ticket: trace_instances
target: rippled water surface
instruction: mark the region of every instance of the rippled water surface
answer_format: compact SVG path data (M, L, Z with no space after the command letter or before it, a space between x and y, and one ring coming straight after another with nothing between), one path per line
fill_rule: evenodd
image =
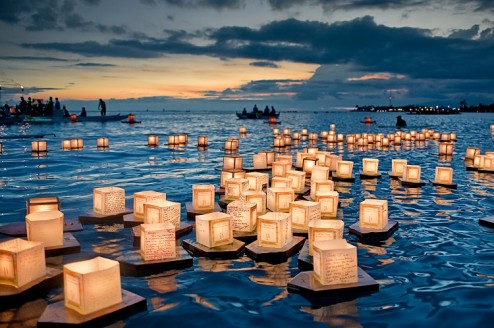
M302 296L286 292L286 283L299 272L296 255L283 264L257 263L245 256L235 260L213 260L195 257L193 267L144 277L122 277L122 287L148 299L148 311L129 317L121 322L127 326L237 326L241 327L319 325L350 327L474 327L491 326L494 318L494 230L480 226L477 219L494 215L494 175L464 170L463 157L467 146L477 146L484 152L494 150L489 123L494 123L494 116L487 114L463 114L454 116L406 116L410 131L427 127L443 132L454 132L459 136L451 159L437 156L437 141L405 144L399 149L362 151L348 149L346 145L319 144L319 148L341 154L355 163L354 170L359 171L364 156L378 158L380 171L389 172L392 158L406 158L410 164L422 165L422 180L432 179L437 165L453 167L457 190L427 185L421 188L405 188L385 175L380 179L337 184L344 214L345 228L357 221L360 202L369 197L389 200L389 218L399 222L399 229L381 245L367 245L359 242L345 230L345 238L358 247L358 265L380 283L379 293L336 304L313 305ZM239 126L247 125L248 135L240 138L240 155L244 156L244 166L251 166L253 153L272 148L272 128L290 128L293 132L306 128L311 132L329 131L329 124L334 123L340 133L371 132L392 132L396 114L386 113L372 115L378 124L366 125L359 123L366 113L307 113L303 112L281 113L281 124L273 127L261 121L239 121L233 114L165 112L137 114L141 124L129 125L118 122L100 123L92 122L0 127L0 137L43 134L48 143L48 154L41 156L31 155L29 139L2 139L4 152L0 156L0 224L24 221L26 199L42 195L55 195L60 198L65 218L72 219L92 208L92 190L97 187L117 186L125 189L127 206L132 207L133 193L145 190L165 192L169 200L180 202L185 213L185 202L191 201L191 185L197 183L219 184L219 171L224 153L221 149L227 137L238 137ZM61 267L65 263L98 255L114 258L133 247L130 230L117 225L85 225L84 231L73 234L81 244L81 253L49 259L50 265ZM0 311L0 323L17 322L32 326L47 304L62 299L63 291L57 288L47 296L19 307ZM177 150L166 147L167 135L188 132L189 144ZM76 138L84 138L85 149L76 151L61 151L61 140ZM205 151L197 150L197 135L208 135L211 146ZM96 150L96 139L103 136L110 138L110 150ZM161 146L154 148L146 147L148 134L160 135ZM308 145L305 140L285 151L294 154Z

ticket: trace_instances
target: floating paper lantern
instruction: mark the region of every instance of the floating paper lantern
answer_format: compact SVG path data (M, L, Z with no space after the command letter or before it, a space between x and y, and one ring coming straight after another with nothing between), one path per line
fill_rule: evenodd
M284 177L286 176L286 172L291 169L291 163L281 162L276 161L272 163L272 177Z
M440 137L440 141L445 142L450 141L451 139L451 134L449 133L442 133Z
M337 171L338 162L342 160L342 156L340 155L331 154L330 157L330 163L331 163L330 167L330 171Z
M260 215L266 213L267 205L267 200L266 193L262 191L252 191L248 190L250 191L242 191L240 199L241 201L255 203L256 205L257 214Z
M436 167L435 172L435 183L442 184L452 185L453 184L452 179L453 181L453 169L449 167Z
M374 144L375 142L376 137L375 136L374 134L368 134L367 136L367 140L368 144Z
M326 139L327 142L330 143L335 143L337 142L337 138L336 135L332 134L329 134Z
M321 218L336 218L337 216L339 197L339 193L335 191L318 191L315 195L315 201L320 203L321 213Z
M352 177L353 163L352 161L339 161L338 160L337 165L336 173L339 178L350 178Z
M441 134L438 132L433 132L432 137L434 140L439 140L441 138Z
M477 156L476 154L473 160L473 167L476 168L482 168L484 165L484 161L485 155L482 155L478 154Z
M326 179L328 180L317 180L311 181L311 185L310 194L311 199L315 199L315 196L317 192L328 191L334 191L334 182L331 180Z
M275 136L275 137L279 135L279 129L278 128L274 128L273 131L273 136Z
M421 173L421 167L418 165L408 165L408 164L404 166L404 168L402 180L406 182L419 183L420 183Z
M71 149L82 149L84 147L83 140L84 139L78 138L74 139L71 139L70 141Z
M318 134L316 133L309 133L308 137L309 141L317 142L318 138Z
M225 187L225 181L232 178L245 178L245 175L247 173L243 170L222 170L220 176L220 187Z
M285 177L275 177L271 179L271 187L274 188L292 188L292 179Z
M312 156L316 156L317 152L319 152L319 151L318 147L308 147L304 149L304 153L307 153L311 155Z
M404 138L405 141L411 141L412 139L412 137L410 133L405 133Z
M243 157L238 155L229 155L223 157L223 170L241 170L243 165Z
M344 134L340 133L338 134L337 135L337 142L340 143L344 142L345 138Z
M306 128L302 128L301 130L301 134L304 136L307 136L308 134L308 130Z
M333 239L335 240L315 241L313 248L313 257L314 277L323 285L334 285L358 283L357 253L356 247L348 243L343 239Z
M249 182L249 190L254 190L258 191L263 189L263 187L267 187L269 183L269 174L267 173L255 172L249 172L245 174L245 180L246 178Z
M293 140L299 140L301 139L301 135L300 132L293 132L292 137Z
M232 178L225 181L225 200L239 200L241 195L241 192L249 190L249 183L248 179L242 178Z
M239 132L242 136L243 135L247 134L247 128L243 126L239 128Z
M484 157L483 165L481 168L482 170L489 171L494 171L494 156L486 153L486 154Z
M145 215L144 210L144 204L148 202L159 200L166 201L166 193L162 193L154 191L143 191L134 193L133 207L133 211L134 217L143 220Z
M290 215L289 213L269 212L258 217L258 229L257 233L258 237L257 241L260 247L277 248L282 248L293 240L293 235Z
M264 154L259 153L253 155L253 165L254 169L265 169L268 167L266 155Z
M250 232L256 230L257 220L257 203L247 202L238 200L232 202L227 205L227 214L231 215L232 219L232 231L239 231Z
M402 140L401 141L401 137L399 136L394 136L393 143L395 145L400 145Z
M379 161L378 159L370 158L364 158L363 161L363 174L366 175L372 176L378 174L378 167Z
M289 164L290 165L289 169L291 169L291 166L293 161L293 157L290 155L286 155L278 154L276 158L276 162L280 162Z
M309 255L313 256L313 248L314 242L319 241L331 240L338 239L342 239L344 230L344 222L341 220L313 220L308 223L308 235Z
M285 147L285 141L283 137L278 136L274 138L273 142L273 146L276 147Z
M332 123L331 125L330 123L330 130L333 131L336 129L336 125Z
M63 268L64 276L64 287L65 307L72 309L81 314L86 315L120 303L122 302L122 297L119 262L101 257L97 257L93 259L66 264Z
M97 139L97 147L100 148L108 148L109 146L109 139L106 137L101 137Z
M293 202L295 198L293 189L289 188L267 188L267 208L274 212L289 212L289 206L291 202Z
M62 150L71 150L71 141L69 140L62 140L61 144Z
M47 152L47 144L45 140L36 140L31 142L31 151L34 152L40 153L45 152Z
M0 242L0 285L9 285L18 288L22 287L30 283L46 277L45 251L43 242L33 241L28 241L18 238Z
M315 155L318 159L319 160L317 165L321 166L325 166L330 167L331 163L331 154L330 152L322 151L317 151Z
M314 181L325 181L329 179L330 172L330 168L325 166L324 166L317 165L312 168L311 177L311 182Z
M452 155L453 153L453 143L449 142L442 142L439 144L439 148L438 151L439 155Z
M321 131L320 134L320 138L323 140L327 140L328 134L329 136L328 131Z
M125 190L121 188L117 187L104 187L100 188L93 188L93 210L96 214L103 215L109 215L120 214L125 212Z
M207 147L209 145L208 140L208 136L204 136L204 135L202 136L198 136L198 146L201 147Z
M168 145L179 145L180 143L180 139L178 135L169 135L168 138Z
M289 128L285 128L284 130L283 128L283 135L287 136L288 134L288 137L291 133L291 130Z
M296 192L302 192L305 187L306 172L300 172L302 171L288 170L285 177L291 179L291 188Z
M210 184L192 184L192 203L194 211L203 211L214 210L215 203L214 200L215 194L215 190L214 185Z
M367 199L360 203L359 223L361 228L375 229L382 230L388 223L388 200Z
M285 135L284 134L283 139L285 146L291 146L291 137L289 135Z
M465 159L473 160L475 156L480 154L480 149L475 147L467 147L465 155Z
M169 222L173 224L176 229L180 229L181 205L179 202L174 202L161 199L157 199L159 200L154 200L144 203L144 224L162 223Z
M135 115L131 113L129 113L128 116L128 122L131 123L135 123Z
M308 157L314 156L306 152L297 152L296 155L296 164L295 164L297 168L302 168L303 158Z
M140 244L141 256L144 261L155 261L176 258L176 245L175 226L169 222L164 223L142 224L140 226Z
M450 141L457 141L457 137L456 133L450 133Z
M26 228L28 241L39 241L44 243L44 247L62 246L64 242L63 234L64 216L62 212L57 210L53 211L43 211L31 213L26 215Z
M202 215L197 215L195 220L196 240L198 243L210 248L219 246L228 245L233 243L232 215L220 212L214 212Z
M346 143L349 144L355 144L356 140L355 135L353 134L348 134L346 137Z
M368 145L368 141L367 138L361 138L363 137L357 139L357 145L360 146L366 146Z
M290 203L289 213L291 213L292 227L296 229L308 230L308 225L310 221L315 220L320 220L321 218L320 203L311 201L300 200Z
M403 159L392 159L392 175L400 177L403 176L404 168L407 164L407 160Z
M273 161L275 160L275 153L272 151L262 151L258 153L261 154L265 154L268 167L269 166L271 166Z
M302 170L308 175L310 175L312 171L313 167L317 165L319 160L317 157L305 157L302 162Z
M180 133L182 134L178 134L179 141L180 142L178 143L183 145L188 143L188 134L184 133ZM237 140L238 142L238 139Z
M224 144L224 150L231 151L237 151L239 147L239 140L235 138L230 138L226 140Z
M387 137L383 137L381 140L381 146L384 147L389 147L389 139Z
M159 137L156 135L151 135L149 136L148 137L148 146L158 146L159 142Z
M43 197L29 198L26 203L27 214L43 211L60 211L60 203L59 198L54 196L49 196L51 197Z

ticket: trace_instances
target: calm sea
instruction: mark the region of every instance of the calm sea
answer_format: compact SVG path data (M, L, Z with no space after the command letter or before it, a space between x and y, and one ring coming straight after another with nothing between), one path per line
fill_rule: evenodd
M120 321L126 326L248 327L319 326L358 327L474 327L491 326L494 318L494 230L480 226L477 219L494 215L494 176L465 170L463 159L467 146L479 147L482 151L493 151L494 137L488 126L494 122L493 114L463 114L452 116L404 116L409 126L406 130L428 128L443 132L455 132L458 137L452 158L446 161L437 155L437 142L411 143L398 149L361 151L319 143L320 149L342 154L344 159L355 161L354 172L358 173L364 157L378 158L380 171L389 172L392 158L403 158L422 167L422 180L432 179L437 165L452 167L458 188L453 190L427 185L421 188L404 188L384 174L381 179L362 181L358 177L354 183L338 183L345 224L345 238L358 247L358 265L380 283L380 292L346 302L314 306L302 296L286 292L286 283L299 272L296 255L283 264L258 263L245 256L235 260L213 260L196 257L192 268L143 277L122 277L122 287L147 299L148 310ZM4 152L0 156L0 224L24 221L26 199L42 195L54 195L60 198L66 219L76 219L79 214L92 209L92 190L97 187L117 186L125 189L127 206L132 208L133 193L145 190L165 191L168 200L182 202L183 222L185 218L185 202L191 201L191 184L219 184L219 171L224 153L220 150L228 137L240 137L240 153L244 158L244 167L252 166L252 154L272 147L272 128L290 128L292 132L306 128L311 132L327 131L332 122L340 133L393 133L397 114L385 113L371 115L378 124L366 125L360 123L368 113L342 112L293 112L280 114L280 124L273 127L262 121L237 120L234 113L148 112L136 116L143 123L131 125L115 122L103 123L89 122L0 127L0 136L45 134L49 152L44 156L32 156L30 149L31 139L2 139ZM117 225L86 225L83 232L73 233L81 244L81 253L50 259L50 264L59 267L65 263L98 255L114 258L133 247L130 229ZM359 243L346 228L358 220L359 203L367 198L387 199L389 203L389 218L399 222L399 229L382 246ZM46 297L0 313L0 324L19 323L32 327L47 304L63 299L62 289L55 289ZM189 144L181 149L169 149L166 145L167 135L188 132ZM61 140L82 137L85 145L83 150L61 151ZM208 135L211 146L205 151L197 150L197 135ZM97 137L109 137L110 150L96 150ZM161 145L155 149L146 146L149 134L159 135ZM285 151L294 155L308 145L305 140ZM248 134L244 137L238 136L239 126L247 126Z

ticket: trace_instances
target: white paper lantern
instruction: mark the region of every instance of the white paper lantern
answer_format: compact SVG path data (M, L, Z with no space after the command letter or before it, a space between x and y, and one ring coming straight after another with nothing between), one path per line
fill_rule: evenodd
M159 142L159 137L156 135L149 135L148 138L148 146L158 146Z
M208 140L208 136L204 136L204 135L202 136L198 136L198 146L201 147L207 147L209 144Z
M241 201L255 203L256 205L257 214L260 215L265 214L267 209L267 197L265 192L261 191L252 191L248 190L250 191L242 191L240 199Z
M144 224L162 223L169 222L173 224L177 230L180 228L181 206L180 202L175 202L159 199L161 200L155 200L144 203Z
M249 172L245 174L245 180L246 178L249 182L249 190L259 191L263 189L264 187L268 187L269 181L269 174L267 173L255 172Z
M439 145L439 147L438 151L439 155L451 155L453 154L453 150L454 144L451 142L442 142Z
M223 170L238 170L242 169L243 163L243 157L238 155L231 155L229 156L224 156L223 159Z
M337 167L336 172L337 176L341 178L351 178L352 176L353 166L353 162L351 161L338 161L337 163Z
M169 222L164 223L140 224L140 230L141 234L140 241L141 258L145 261L156 261L176 258L176 245L175 226Z
M294 170L290 170L286 172L286 177L291 180L291 188L296 192L301 192L303 191L305 187L306 173L304 172Z
M78 138L74 139L71 139L70 141L71 149L82 149L84 147L83 140L84 139Z
M271 187L274 188L292 188L292 179L287 177L273 177L271 180Z
M303 160L306 157L311 157L312 155L306 152L297 152L296 155L296 164L295 164L297 168L302 168Z
M253 155L253 165L254 169L265 169L268 167L266 155L264 154L259 153Z
M316 202L301 200L290 203L290 207L289 212L291 215L292 223L292 227L296 229L308 230L308 225L311 220L320 220L321 218L320 203Z
M342 161L342 156L340 155L331 154L330 157L330 164L331 162L330 170L334 172L337 171L338 162L341 161Z
M334 191L334 182L331 180L317 180L315 181L311 181L310 197L314 200L317 192L332 191Z
M335 285L357 283L358 279L357 252L356 247L348 243L343 239L333 239L335 240L318 241L314 242L313 253L313 257L314 277L323 285Z
M406 182L419 183L420 183L421 175L421 167L418 165L408 165L408 164L404 166L404 168L402 180Z
M220 187L225 187L225 181L232 178L245 178L246 172L243 170L222 170L220 176Z
M378 174L378 170L379 160L374 158L364 158L363 161L363 174L371 176L376 175Z
M96 214L103 215L111 215L120 214L125 212L125 191L123 188L115 187L104 187L100 188L93 188L93 210Z
M157 200L161 200L165 201L166 199L166 193L162 193L154 191L140 191L142 192L138 192L134 193L133 210L134 217L140 219L144 219L144 203Z
M215 196L215 190L214 185L210 184L192 184L192 203L194 211L203 211L214 210L215 204L214 200Z
M289 188L267 188L267 208L274 212L289 212L289 207L291 202L293 202L295 198L293 189Z
M329 179L330 173L330 168L326 166L323 166L317 165L312 168L311 177L311 182L314 181L325 181Z
M241 192L249 190L249 180L244 178L232 178L225 181L225 200L239 200L241 195Z
M407 164L407 160L403 159L392 159L392 175L395 176L401 177L403 176L404 168Z
M228 245L233 243L232 215L220 212L214 212L202 215L197 215L195 220L196 236L197 242L205 246L210 248L219 246Z
M246 202L238 200L232 202L227 205L227 214L232 215L232 230L237 231L250 232L256 230L257 220L257 204L250 202Z
M373 229L382 230L388 223L388 200L367 199L360 203L359 224L361 228Z
M336 218L337 216L339 197L339 193L335 191L318 191L315 195L315 201L321 203L321 218Z
M436 167L435 172L435 182L441 184L446 184L450 185L454 183L452 182L453 178L453 169L449 167Z
M305 157L302 162L302 170L308 175L310 175L314 166L318 165L318 163L319 159L317 157L313 156L309 157Z
M64 216L62 212L58 211L42 211L31 213L26 215L26 228L28 241L38 241L43 242L45 247L49 247L62 246L64 242L63 234Z
M284 177L286 176L286 172L291 169L291 164L284 162L280 162L276 161L272 163L272 177Z
M308 225L308 235L309 255L313 256L313 248L314 242L319 241L331 240L338 239L342 239L344 230L344 222L341 220L311 220Z
M71 147L71 141L69 140L62 140L61 144L62 150L69 150L73 149Z
M293 240L293 236L291 222L290 213L269 212L258 217L258 229L257 233L258 237L257 241L260 247L277 248L282 248Z
M479 155L480 153L480 149L475 147L467 147L465 155L465 159L472 160L474 159L475 155Z
M48 196L50 197L41 197L29 198L26 203L27 214L28 214L41 211L59 211L61 206L60 207L60 202L58 197L52 196Z
M47 144L45 140L36 140L31 142L31 151L37 153L47 152Z
M108 148L109 146L109 139L106 137L101 137L97 139L97 147L100 148Z

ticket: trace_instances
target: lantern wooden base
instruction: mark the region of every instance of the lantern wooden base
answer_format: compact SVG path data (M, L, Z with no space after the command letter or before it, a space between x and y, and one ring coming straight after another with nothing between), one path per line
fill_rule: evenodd
M360 240L365 241L367 240L372 241L380 241L388 239L398 228L398 222L393 220L389 220L388 223L382 230L376 229L361 228L359 222L352 224L349 228L349 233L357 236Z
M6 307L10 307L18 303L24 303L35 298L48 293L52 289L63 285L63 271L58 269L47 267L46 270L46 275L26 285L19 288L12 286L4 285L0 284L0 309Z
M491 217L487 217L479 219L479 224L486 227L493 228L494 230L494 216L489 216Z
M182 241L182 245L190 254L194 256L211 258L216 259L234 259L240 257L243 252L245 248L245 243L241 241L234 239L232 244L210 248L198 243L195 239L187 239Z
M195 218L197 215L201 215L210 213L215 212L221 212L221 208L217 201L214 204L214 209L210 210L198 211L193 209L193 205L192 202L188 202L184 205L186 206L187 218L191 220L195 220Z
M175 235L176 239L177 239L189 233L193 230L193 224L191 224L184 222L180 222L180 226L179 228L175 230ZM140 226L134 226L132 228L133 246L140 246L141 235Z
M273 264L281 263L286 261L289 257L298 252L303 245L305 238L304 237L294 236L292 241L286 245L282 248L270 248L258 246L258 242L257 240L246 246L246 255L247 255L254 260L260 262L267 262Z
M308 229L303 229L293 228L292 226L292 230L293 236L298 236L307 238L308 236Z
M235 200L226 200L224 196L220 196L220 197L217 203L218 204L220 208L225 209L227 208L228 204L234 201Z
M215 189L215 194L218 195L224 195L225 193L225 189L224 187L220 187Z
M478 169L478 172L481 173L485 173L494 174L494 170L488 170L482 169Z
M293 293L297 293L310 298L316 298L327 297L335 299L342 298L363 296L373 293L379 290L379 284L363 270L359 266L358 271L358 282L354 283L333 285L321 285L313 276L313 271L305 271L301 272L288 282L287 286L287 290Z
M382 177L381 171L380 173L378 170L377 174L373 175L366 174L365 175L363 171L359 171L359 176L361 180L370 179L378 179Z
M313 270L313 260L312 256L309 255L309 243L307 239L304 243L304 244L299 253L298 260L298 268L302 271L309 271Z
M241 241L247 244L249 244L254 241L257 240L257 229L254 230L249 232L243 231L233 231L233 238Z
M352 174L352 176L348 178L349 177L340 177L335 173L337 172L333 172L331 178L333 181L346 182L355 182L356 179L355 178Z
M251 167L243 168L241 169L247 172L269 172L273 169L271 168L273 167L269 166L265 168L257 168Z
M122 275L126 275L133 276L154 274L169 270L189 268L193 265L193 258L181 247L177 247L176 251L177 253L176 257L171 259L156 260L150 261L143 261L140 250L132 250L124 252L116 259L120 264L120 271Z
M79 216L79 221L83 224L104 224L123 223L123 216L127 214L132 214L134 210L126 208L125 212L116 214L108 215L104 215L98 214L91 210Z
M45 247L45 256L48 257L71 254L80 252L80 245L79 243L74 236L70 233L64 233L63 238L64 240L63 245L59 246Z
M0 227L0 234L16 237L23 237L27 236L26 226L26 222L17 222L15 223L7 224ZM83 231L83 228L81 224L78 220L64 220L64 224L63 231L66 232L76 232Z
M426 183L422 181L418 182L414 182L406 181L402 180L402 178L398 178L402 186L411 187L421 187L426 185Z
M147 302L145 298L130 292L122 289L122 302L120 303L87 315L80 314L74 310L65 307L63 300L52 304L49 304L37 322L37 327L51 327L74 326L86 326L91 327L107 325L117 320L128 316L137 312L145 311L147 308Z
M310 191L310 186L305 186L302 190L298 191L294 191L295 194L301 196L303 196L309 193Z
M131 214L127 214L123 215L123 220L124 228L131 228L137 226L144 223L144 219L136 218L132 212Z
M433 180L429 180L430 183L435 186L440 186L451 189L457 189L457 184L449 184L439 183Z

